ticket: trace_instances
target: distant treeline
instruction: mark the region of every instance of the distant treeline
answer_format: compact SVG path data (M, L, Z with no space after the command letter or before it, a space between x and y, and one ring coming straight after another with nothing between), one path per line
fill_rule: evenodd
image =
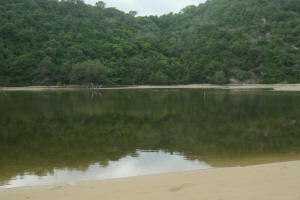
M0 0L0 85L12 86L19 85L54 85L77 84L118 85L145 84L173 84L206 83L223 84L233 82L266 83L277 83L282 82L293 83L300 82L300 0L209 0L205 3L198 6L188 6L179 13L160 16L136 17L136 11L125 13L114 8L106 8L104 2L100 1L94 6L86 4L81 0Z

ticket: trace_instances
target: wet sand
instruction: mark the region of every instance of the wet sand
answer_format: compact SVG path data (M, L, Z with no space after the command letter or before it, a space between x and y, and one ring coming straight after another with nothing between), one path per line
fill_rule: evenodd
M25 199L38 200L97 200L101 199L106 200L115 200L119 199L126 200L181 200L185 199L194 200L275 200L300 200L300 161L293 161L289 162L243 167L224 168L177 173L154 175L102 181L93 181L77 183L73 185L62 185L8 189L0 190L0 200L21 200Z
M300 84L236 84L222 85L200 84L192 84L190 85L165 85L159 86L147 85L135 86L113 87L102 87L94 88L92 89L109 90L115 90L136 89L198 89L223 89L238 90L261 89L269 89L277 91L300 91ZM83 89L86 87L78 86L62 86L64 87L58 86L32 86L28 87L0 87L0 91L32 91L55 90L68 90Z

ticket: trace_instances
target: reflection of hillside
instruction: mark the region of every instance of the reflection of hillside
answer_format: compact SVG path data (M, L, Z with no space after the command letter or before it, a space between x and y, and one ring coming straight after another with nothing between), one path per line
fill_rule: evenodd
M261 91L242 93L237 93L221 91L184 90L159 91L105 91L101 97L91 98L89 92L68 92L10 93L5 97L0 99L0 108L1 112L0 121L0 180L5 181L18 174L29 172L39 175L50 172L55 168L66 168L84 170L91 164L98 162L104 166L111 160L117 160L127 155L136 154L136 149L151 150L162 150L168 152L179 152L189 159L196 159L203 160L215 166L231 166L237 163L248 164L252 158L253 163L279 159L281 161L297 158L300 151L300 96L290 93L283 95L275 93Z

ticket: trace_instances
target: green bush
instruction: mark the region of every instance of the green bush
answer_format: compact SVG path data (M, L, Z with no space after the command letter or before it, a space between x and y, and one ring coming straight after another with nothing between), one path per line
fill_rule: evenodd
M108 71L106 67L98 60L87 60L87 61L79 63L72 65L72 69L70 75L70 82L73 84L87 85L90 84L98 85L102 85L107 83L107 77Z
M223 71L219 71L215 72L213 76L210 79L210 83L220 85L227 84L229 82L225 75Z

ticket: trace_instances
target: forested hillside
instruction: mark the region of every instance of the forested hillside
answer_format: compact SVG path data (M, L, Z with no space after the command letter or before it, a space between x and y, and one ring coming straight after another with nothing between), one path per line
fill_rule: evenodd
M198 6L189 6L183 9L181 13L160 16L136 17L134 11L125 13L114 8L106 8L104 3L100 1L94 6L86 4L81 0L0 0L0 85L8 86L25 85L97 84L102 85L160 84L214 83L219 84L234 82L265 83L278 83L282 82L293 83L300 82L300 0L209 0L205 3Z

